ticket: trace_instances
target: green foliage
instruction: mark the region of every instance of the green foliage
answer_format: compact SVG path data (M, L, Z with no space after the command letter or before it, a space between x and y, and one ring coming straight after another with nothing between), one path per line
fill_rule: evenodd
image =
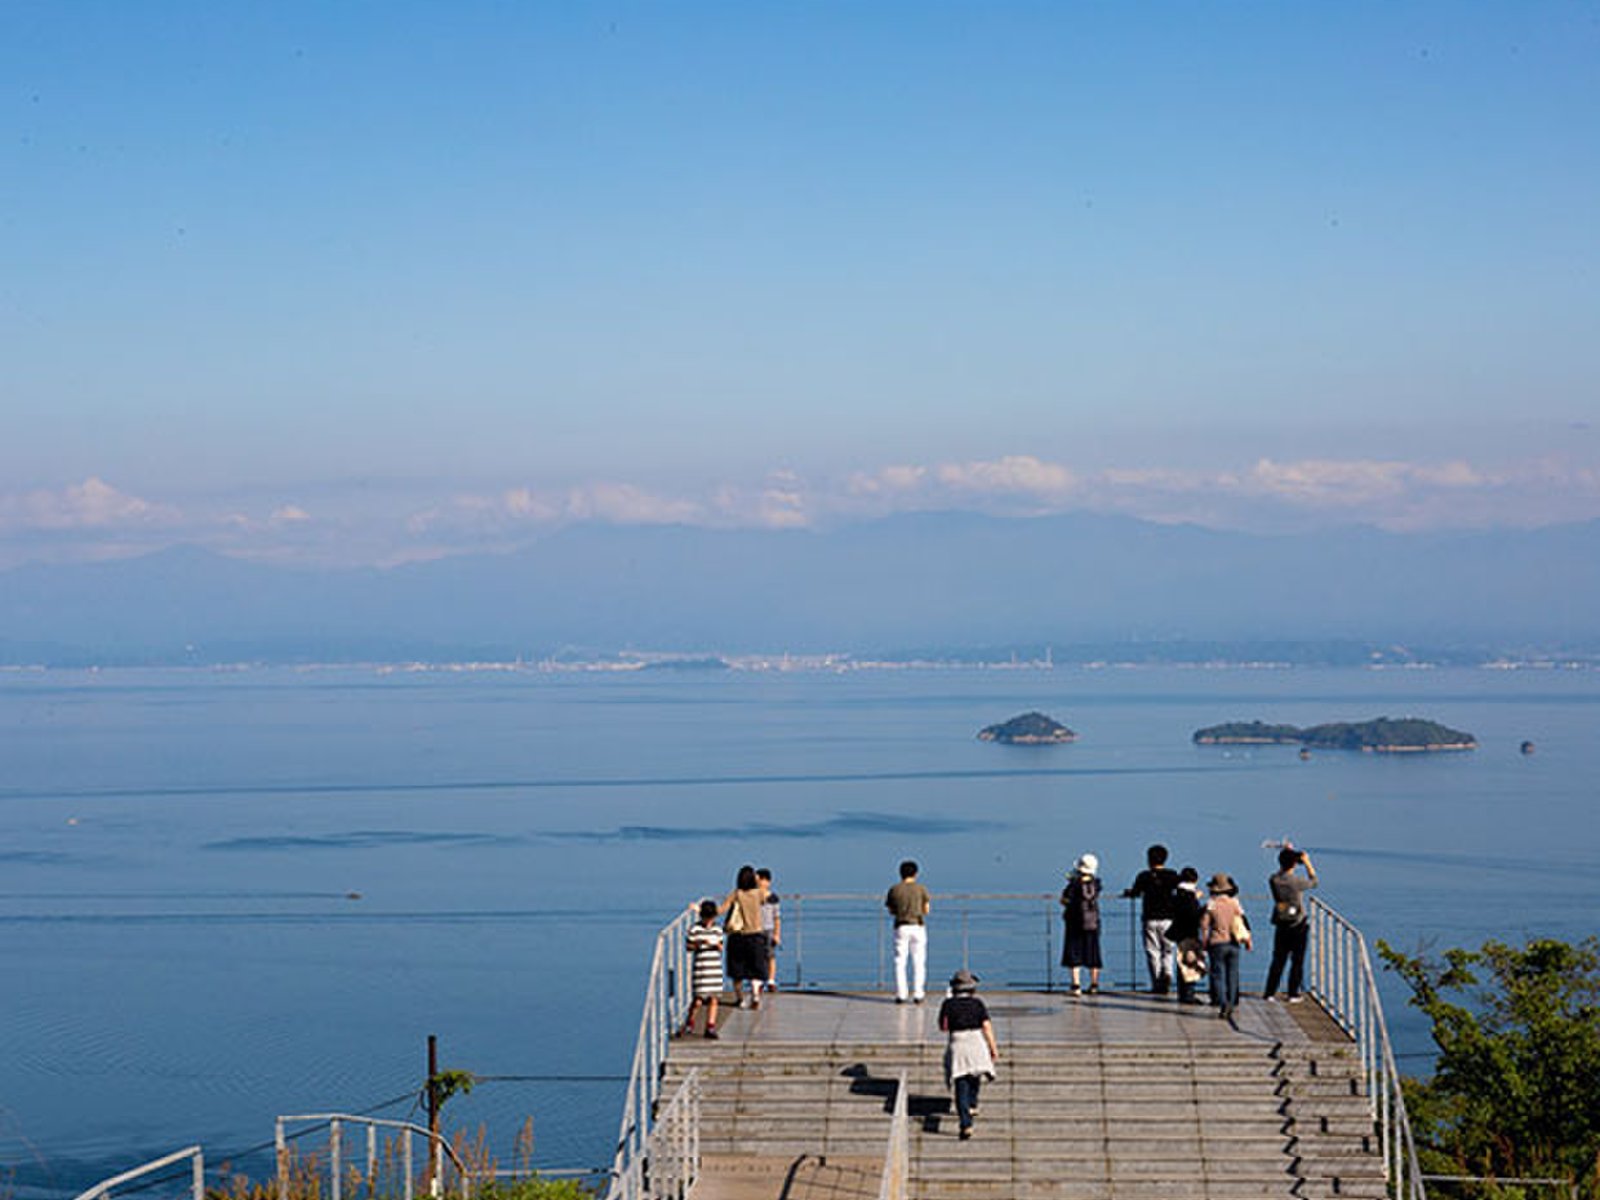
M475 1200L593 1200L599 1193L579 1180L543 1178L535 1174L528 1177L511 1180L497 1180L483 1185L474 1192Z
M1500 1177L1564 1177L1576 1181L1585 1200L1600 1200L1600 985L1600 940L1591 937L1575 945L1544 938L1519 948L1491 940L1475 951L1452 949L1439 962L1403 955L1380 940L1379 954L1410 988L1410 1003L1429 1017L1439 1054L1432 1079L1406 1081L1407 1104L1426 1172ZM1521 1194L1504 1188L1499 1195Z
M1076 740L1076 733L1063 724L1038 711L1030 711L998 724L987 726L978 733L979 740L1007 743L1043 743L1066 742Z
M1303 732L1299 727L1287 724L1271 724L1257 720L1246 722L1229 722L1197 730L1191 737L1196 744L1254 744L1258 743L1271 744L1296 743L1302 740Z
M1316 748L1357 749L1392 748L1423 748L1439 746L1471 747L1476 745L1475 735L1450 728L1434 721L1408 717L1397 719L1382 717L1370 721L1355 723L1338 722L1315 726L1302 731L1305 745Z
M1286 724L1270 724L1259 721L1230 722L1197 730L1192 736L1196 744L1300 743L1318 749L1379 750L1420 750L1432 748L1471 748L1477 746L1474 735L1425 719L1380 717L1363 723L1337 722L1302 728Z
M426 1086L428 1091L433 1097L437 1106L441 1108L453 1095L470 1093L477 1082L477 1077L470 1072L459 1070L441 1070L429 1079Z

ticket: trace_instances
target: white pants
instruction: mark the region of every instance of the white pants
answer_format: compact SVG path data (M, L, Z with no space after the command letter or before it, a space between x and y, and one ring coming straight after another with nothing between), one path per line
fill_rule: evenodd
M911 999L920 1000L925 997L926 969L926 927L921 925L903 924L895 927L894 958L897 998L901 1000ZM908 996L907 963L908 957L912 970L912 984Z
M1144 952L1147 962L1152 988L1156 987L1160 978L1164 976L1170 980L1174 978L1174 945L1164 936L1171 923L1170 919L1144 920L1142 927Z

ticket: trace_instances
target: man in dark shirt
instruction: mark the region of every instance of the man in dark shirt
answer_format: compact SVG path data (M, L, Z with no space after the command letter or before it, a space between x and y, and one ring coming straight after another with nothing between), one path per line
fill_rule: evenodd
M1299 1002L1310 928L1304 897L1304 892L1317 886L1317 875L1308 854L1294 848L1286 841L1278 856L1279 871L1268 878L1269 887L1274 903L1272 921L1274 934L1272 955L1263 995L1267 1000L1275 995L1286 961L1289 967L1285 1000L1290 1003ZM1295 875L1297 866L1304 866L1305 878Z
M1156 843L1147 849L1147 869L1138 874L1130 887L1122 893L1124 898L1140 897L1141 901L1141 915L1144 950L1153 994L1168 994L1174 973L1174 946L1166 935L1174 914L1173 895L1179 882L1178 874L1167 866L1168 852L1165 846Z

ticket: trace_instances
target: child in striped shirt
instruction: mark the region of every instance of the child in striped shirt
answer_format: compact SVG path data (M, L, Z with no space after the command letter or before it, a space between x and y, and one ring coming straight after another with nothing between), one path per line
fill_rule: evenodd
M707 1012L704 1037L715 1040L719 1036L716 1029L717 1010L723 986L723 930L717 925L718 905L713 899L702 900L699 909L699 923L690 929L686 940L691 961L692 1003L680 1036L692 1036L695 1014L703 1003Z

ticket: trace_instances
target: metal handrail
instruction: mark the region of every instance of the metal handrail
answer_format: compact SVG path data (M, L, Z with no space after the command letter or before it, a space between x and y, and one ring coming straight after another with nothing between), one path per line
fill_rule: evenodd
M687 909L666 925L657 935L613 1163L607 1200L639 1200L646 1195L644 1172L655 1122L654 1109L660 1093L661 1077L670 1038L687 1014L690 998L690 973L688 969L687 935L694 918ZM698 1122L694 1134L698 1146Z
M78 1195L74 1200L109 1200L113 1188L138 1177L160 1170L186 1158L193 1159L192 1180L192 1200L204 1200L204 1158L202 1149L198 1144L175 1152L100 1182Z
M1366 1095L1380 1143L1385 1174L1394 1195L1408 1200L1426 1200L1426 1190L1403 1097L1400 1076L1384 1016L1370 954L1364 937L1350 921L1314 895L1307 905L1310 933L1309 990L1329 1015L1355 1042L1366 1084Z
M697 1068L690 1071L670 1100L658 1115L651 1133L646 1163L649 1195L653 1200L686 1200L700 1175L700 1128L701 1076Z
M898 1077L895 1100L877 1200L904 1200L908 1193L910 1154L909 1150L908 1075L902 1071Z
M890 981L888 965L892 943L892 920L884 907L883 893L784 893L783 952L792 957L792 969L784 967L791 986L799 988L885 988ZM1060 898L1056 892L935 892L929 922L942 948L954 936L962 968L973 969L974 921L987 917L1004 918L998 929L1014 950L1005 984L1054 991L1063 981L1059 964ZM1113 905L1120 895L1102 894L1102 945L1107 971L1126 969L1117 984L1133 988L1141 977L1137 899ZM853 952L842 969L836 964L816 968L817 953L807 958L808 913L814 913L810 925L840 918L864 933L870 921L875 942L875 965L863 969L864 956ZM1118 963L1115 949L1120 929L1125 925L1126 958ZM995 952L995 939L982 938L991 955ZM852 943L858 950L862 943L858 936Z
M403 1200L414 1200L412 1135L420 1135L430 1141L430 1195L439 1196L443 1174L443 1159L446 1155L456 1169L462 1200L467 1200L471 1193L469 1173L455 1150L442 1135L410 1122L341 1113L279 1115L275 1120L275 1143L279 1200L289 1200L289 1156L285 1125L292 1122L326 1124L329 1129L330 1163L330 1200L341 1200L343 1181L343 1127L346 1123L365 1127L367 1171L370 1178L374 1176L378 1160L377 1132L381 1127L403 1132L402 1159L404 1177Z

